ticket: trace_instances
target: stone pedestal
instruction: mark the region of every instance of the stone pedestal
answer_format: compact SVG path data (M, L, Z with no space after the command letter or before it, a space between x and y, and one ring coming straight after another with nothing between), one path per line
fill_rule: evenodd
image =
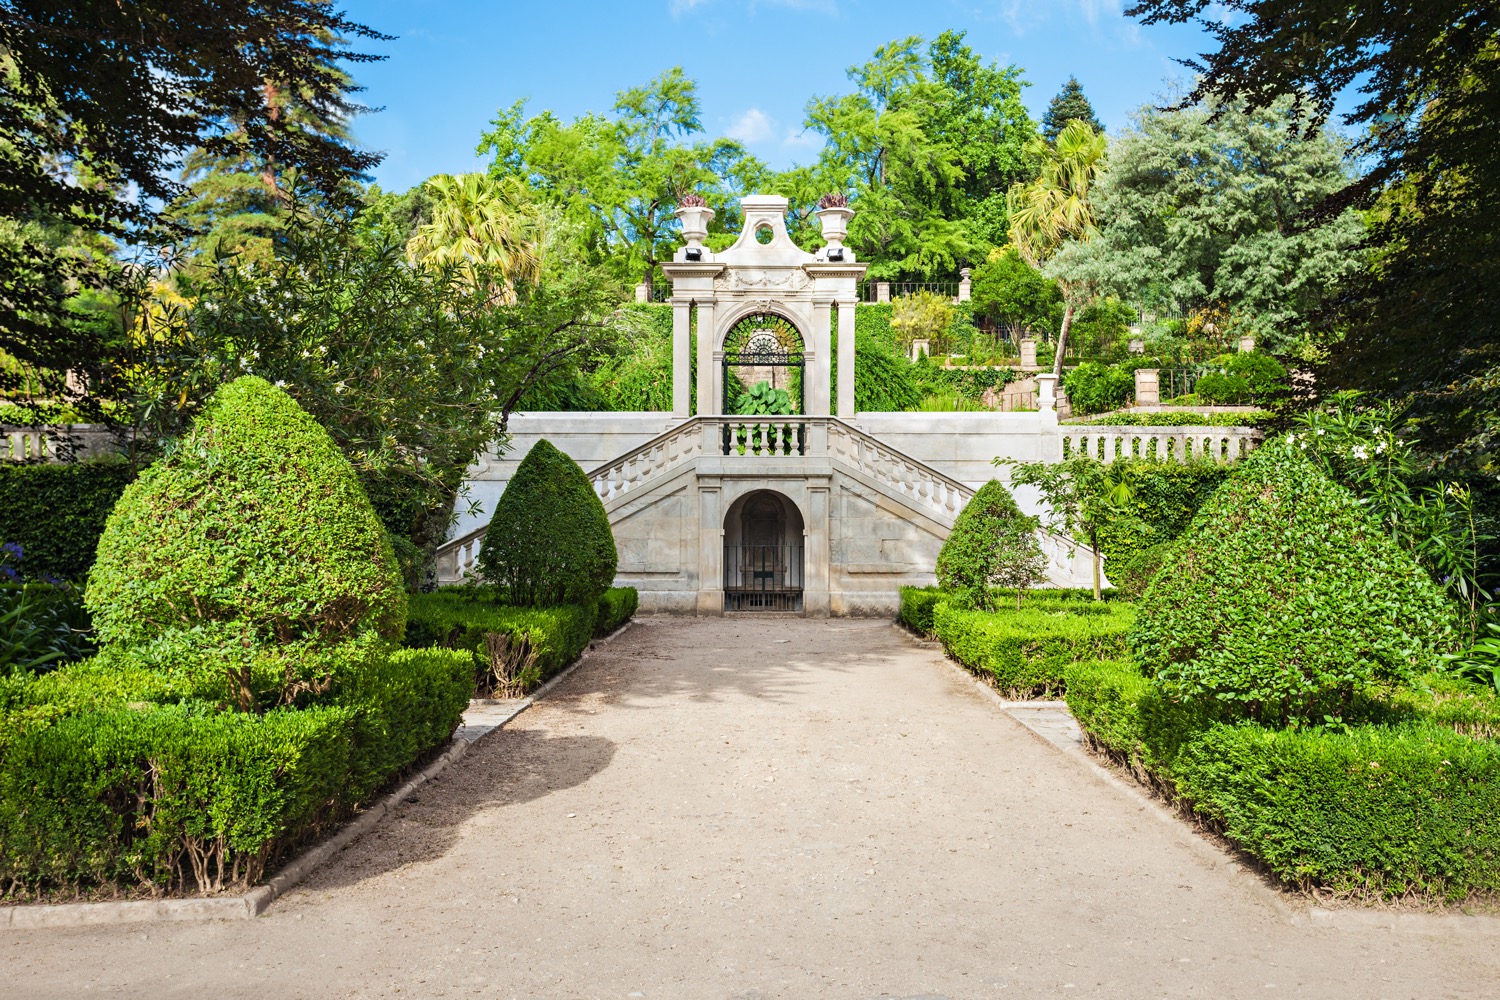
M1036 375L1036 381L1038 388L1037 395L1038 409L1044 412L1051 411L1055 412L1057 399L1057 387L1059 380L1058 376L1050 373Z
M635 301L639 304L644 304L650 302L650 287L644 282L640 282L635 289Z
M1035 341L1031 339L1023 339L1020 344L1021 358L1021 367L1025 369L1037 367L1037 345Z
M971 268L962 268L959 273L961 278L958 288L958 302L971 301Z
M1160 402L1159 369L1136 369L1135 374L1135 402L1137 406L1158 406Z
M876 299L877 303L889 303L891 299L890 294L890 282L881 281L876 283Z
M1253 352L1256 348L1256 338L1252 335L1247 335L1239 338L1239 351L1243 353Z
M930 357L930 341L926 339L915 339L911 342L910 349L910 360L915 363L920 355L926 355Z

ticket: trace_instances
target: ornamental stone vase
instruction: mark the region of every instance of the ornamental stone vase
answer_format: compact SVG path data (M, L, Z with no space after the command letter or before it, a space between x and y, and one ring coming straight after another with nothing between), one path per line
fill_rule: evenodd
M715 215L714 211L704 206L689 206L676 209L674 214L681 221L683 237L689 247L702 247L702 241L706 238L708 225Z
M822 235L828 247L837 248L843 246L842 241L847 234L849 221L854 214L853 210L847 207L829 207L817 211L821 226Z

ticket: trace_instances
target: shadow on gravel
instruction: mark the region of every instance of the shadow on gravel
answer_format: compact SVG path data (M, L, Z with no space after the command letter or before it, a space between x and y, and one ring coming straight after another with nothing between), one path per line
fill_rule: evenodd
M315 891L345 887L407 866L440 859L457 843L460 826L482 811L526 803L586 782L609 766L617 750L615 742L595 735L551 736L542 731L504 728L487 735L465 757L405 801L385 823L341 853L336 860L309 878L303 887Z
M809 619L747 614L701 618L666 616L638 618L627 632L588 653L589 661L548 696L547 705L578 712L587 696L588 711L602 707L653 708L662 700L714 702L730 697L743 697L783 704L796 703L807 674L852 671L886 653L899 656L905 649L888 621L877 619Z

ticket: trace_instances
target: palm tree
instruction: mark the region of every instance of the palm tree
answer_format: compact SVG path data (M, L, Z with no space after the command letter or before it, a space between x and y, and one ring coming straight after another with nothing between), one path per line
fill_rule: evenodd
M431 268L454 267L467 285L494 304L515 302L517 285L538 280L542 267L543 224L523 185L515 178L496 179L480 172L457 175L440 174L429 179L424 186L432 197L432 220L419 226L407 245L408 256L415 262Z
M1034 138L1028 150L1042 161L1040 175L1028 184L1015 184L1007 194L1011 239L1018 252L1031 266L1040 269L1068 244L1089 242L1096 233L1096 222L1090 196L1092 187L1106 165L1107 137L1082 120L1071 120L1059 134L1054 147ZM1085 290L1082 284L1059 275L1056 279L1065 299L1065 310L1057 345L1053 375L1061 376L1066 340L1077 305Z

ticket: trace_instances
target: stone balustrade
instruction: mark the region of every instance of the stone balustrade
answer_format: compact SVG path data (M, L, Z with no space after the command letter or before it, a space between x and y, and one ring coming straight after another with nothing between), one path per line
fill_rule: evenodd
M120 445L114 432L104 425L86 424L72 424L41 427L5 425L0 427L0 461L33 462L57 462L103 456L119 450Z
M1247 427L1188 426L1170 427L1067 425L1061 429L1063 458L1084 454L1106 462L1125 457L1166 462L1211 461L1221 463L1236 462L1246 457L1262 440L1262 431Z
M883 444L877 439L841 421L832 421L829 428L828 451L831 458L881 483L921 507L950 522L956 517L973 494L972 490L960 483L936 472L927 466Z
M701 422L703 417L683 423L654 438L607 465L592 471L590 477L599 496L606 503L634 490L647 481L696 457L702 453L703 436Z

